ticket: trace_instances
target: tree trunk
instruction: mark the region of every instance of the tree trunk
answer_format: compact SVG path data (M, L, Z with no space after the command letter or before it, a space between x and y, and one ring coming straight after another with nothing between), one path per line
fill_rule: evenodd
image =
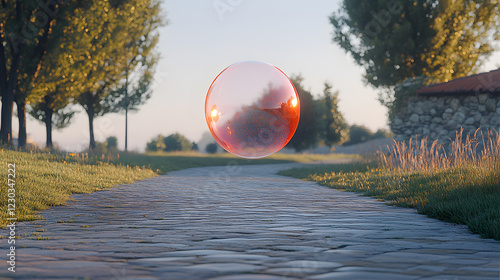
M129 105L128 94L128 73L129 69L128 62L127 63L126 73L125 88L125 149L124 149L126 154L128 147L128 109Z
M96 144L94 136L94 129L93 122L94 118L93 107L91 111L92 112L87 111L89 122L89 152L92 152L96 146Z
M10 94L6 94L2 99L1 125L0 136L0 142L9 146L13 146L12 131L12 125L13 103L13 99L11 95Z
M18 148L20 148L24 149L26 146L27 139L26 120L26 101L24 100L20 100L16 101L17 108L17 112L19 123L18 144Z
M12 60L8 82L2 90L2 96L1 119L0 138L0 142L8 145L9 146L13 146L12 131L12 126L13 106L15 94L15 86L17 85L20 59L20 55L21 54L17 53Z
M12 52L12 60L11 58L9 73L7 73L7 67L6 69L7 61L5 55L6 50L3 44L5 40L0 40L0 50L2 54L0 56L0 63L2 64L0 67L0 89L2 92L2 97L0 138L0 142L9 146L13 146L12 131L12 123L13 107L15 92L15 87L18 82L18 75L20 66L20 62L23 46L22 42L15 46L16 50ZM16 1L16 20L21 20L21 1ZM2 31L2 37L5 36Z
M52 133L52 122L53 110L50 108L46 108L45 111L45 117L46 137L46 147L47 149L51 149L53 148Z
M127 152L128 144L128 107L126 107L125 110L125 152Z

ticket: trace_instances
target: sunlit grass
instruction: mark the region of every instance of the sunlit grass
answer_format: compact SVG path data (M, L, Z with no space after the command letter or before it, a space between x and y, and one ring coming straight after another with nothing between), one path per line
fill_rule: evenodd
M418 150L407 149L403 153L401 147L402 143L396 143L396 147L392 147L393 154L382 155L381 162L359 163L344 165L324 165L283 171L280 174L313 181L337 189L361 193L365 195L382 199L391 205L416 208L420 213L449 222L467 225L472 232L477 233L486 238L500 239L500 140L498 134L491 134L484 139L485 149L472 156L468 147L477 143L470 138L465 141L459 135L450 145L454 157L450 160L451 155L434 155L442 159L446 157L448 162L435 163L423 156L422 149ZM387 164L388 157L391 163Z
M4 150L0 150L1 165L0 169L3 179L8 177L8 163L15 164L15 176L14 180L15 184L15 217L18 221L38 219L36 211L46 209L51 206L64 205L71 195L77 193L87 193L108 188L120 184L131 182L156 175L152 170L136 167L132 168L123 166L118 166L93 160L92 164L80 163L76 159L72 162L68 162L64 157L42 153L29 153ZM8 194L7 179L4 180L5 187L0 188L0 205L2 210L0 214L0 225L5 225L8 217L13 217L8 214Z

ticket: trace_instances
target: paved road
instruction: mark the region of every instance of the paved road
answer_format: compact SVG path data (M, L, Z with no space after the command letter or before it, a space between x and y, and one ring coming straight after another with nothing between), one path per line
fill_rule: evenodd
M276 171L289 168L297 164L229 166L188 169L87 195L75 195L68 206L52 208L42 212L43 220L18 224L18 234L24 235L16 244L16 273L8 272L4 261L0 277L19 279L206 279L217 280L339 279L499 279L500 261L500 242L481 239L462 226L452 225L417 214L413 210L388 206L374 199L329 189L313 183L275 175ZM0 239L2 250L7 251L6 239Z

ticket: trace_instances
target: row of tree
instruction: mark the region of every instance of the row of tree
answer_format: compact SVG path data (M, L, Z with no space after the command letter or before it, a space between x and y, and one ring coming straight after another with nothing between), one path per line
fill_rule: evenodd
M151 152L164 151L168 152L175 151L188 151L193 150L198 151L198 145L194 142L189 141L186 137L178 133L174 133L167 136L159 135L150 140L146 145L146 151Z
M292 148L300 152L315 146L321 143L327 146L331 149L334 144L342 144L349 140L349 128L338 108L338 91L332 91L332 87L329 83L325 83L323 93L316 98L312 95L310 91L306 90L303 84L303 79L299 74L291 77L292 82L296 89L299 96L300 104L300 120L296 132L286 147Z
M13 104L16 104L19 123L18 147L26 146L26 112L45 124L47 133L46 146L52 147L52 129L67 126L75 113L73 105L80 105L88 115L90 135L89 144L90 151L96 147L93 124L94 118L112 112L124 112L126 117L129 111L135 110L149 98L151 93L149 86L152 81L154 69L159 57L154 49L158 41L157 28L165 24L158 0L91 0L87 1L67 0L25 0L21 1L2 1L0 9L0 88L2 101L0 139L3 144L12 145L12 128ZM126 123L125 148L127 150L127 125Z
M303 86L303 78L299 75L290 77L298 93L300 102L300 120L296 132L286 147L295 149L298 153L321 143L331 148L335 144L341 144L349 140L349 127L346 123L338 107L338 91L333 92L331 84L325 83L323 94L316 98ZM159 135L153 138L146 146L146 151L154 152L157 151L177 151L198 150L196 143L190 141L184 136L178 133L174 133L166 137ZM213 153L217 151L217 145L214 143L209 143L204 149L209 153Z

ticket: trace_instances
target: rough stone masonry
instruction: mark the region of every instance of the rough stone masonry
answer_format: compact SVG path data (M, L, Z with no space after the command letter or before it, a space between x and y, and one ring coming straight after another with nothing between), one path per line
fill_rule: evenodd
M406 98L404 107L397 110L391 117L391 128L397 141L406 141L412 138L422 139L427 137L429 143L437 139L442 143L455 138L457 132L463 128L465 134L474 134L479 127L483 134L489 130L499 131L500 125L500 68L491 71L455 79L444 83L434 84L414 90L419 85L419 79L410 79L397 86Z
M407 109L399 111L392 121L391 128L395 136L395 140L400 141L406 140L417 137L421 139L427 136L429 140L439 139L441 141L455 138L457 132L462 126L465 133L474 133L479 127L484 131L490 129L498 130L500 126L500 93L486 93L474 95L460 95L422 96L414 96L408 100Z

